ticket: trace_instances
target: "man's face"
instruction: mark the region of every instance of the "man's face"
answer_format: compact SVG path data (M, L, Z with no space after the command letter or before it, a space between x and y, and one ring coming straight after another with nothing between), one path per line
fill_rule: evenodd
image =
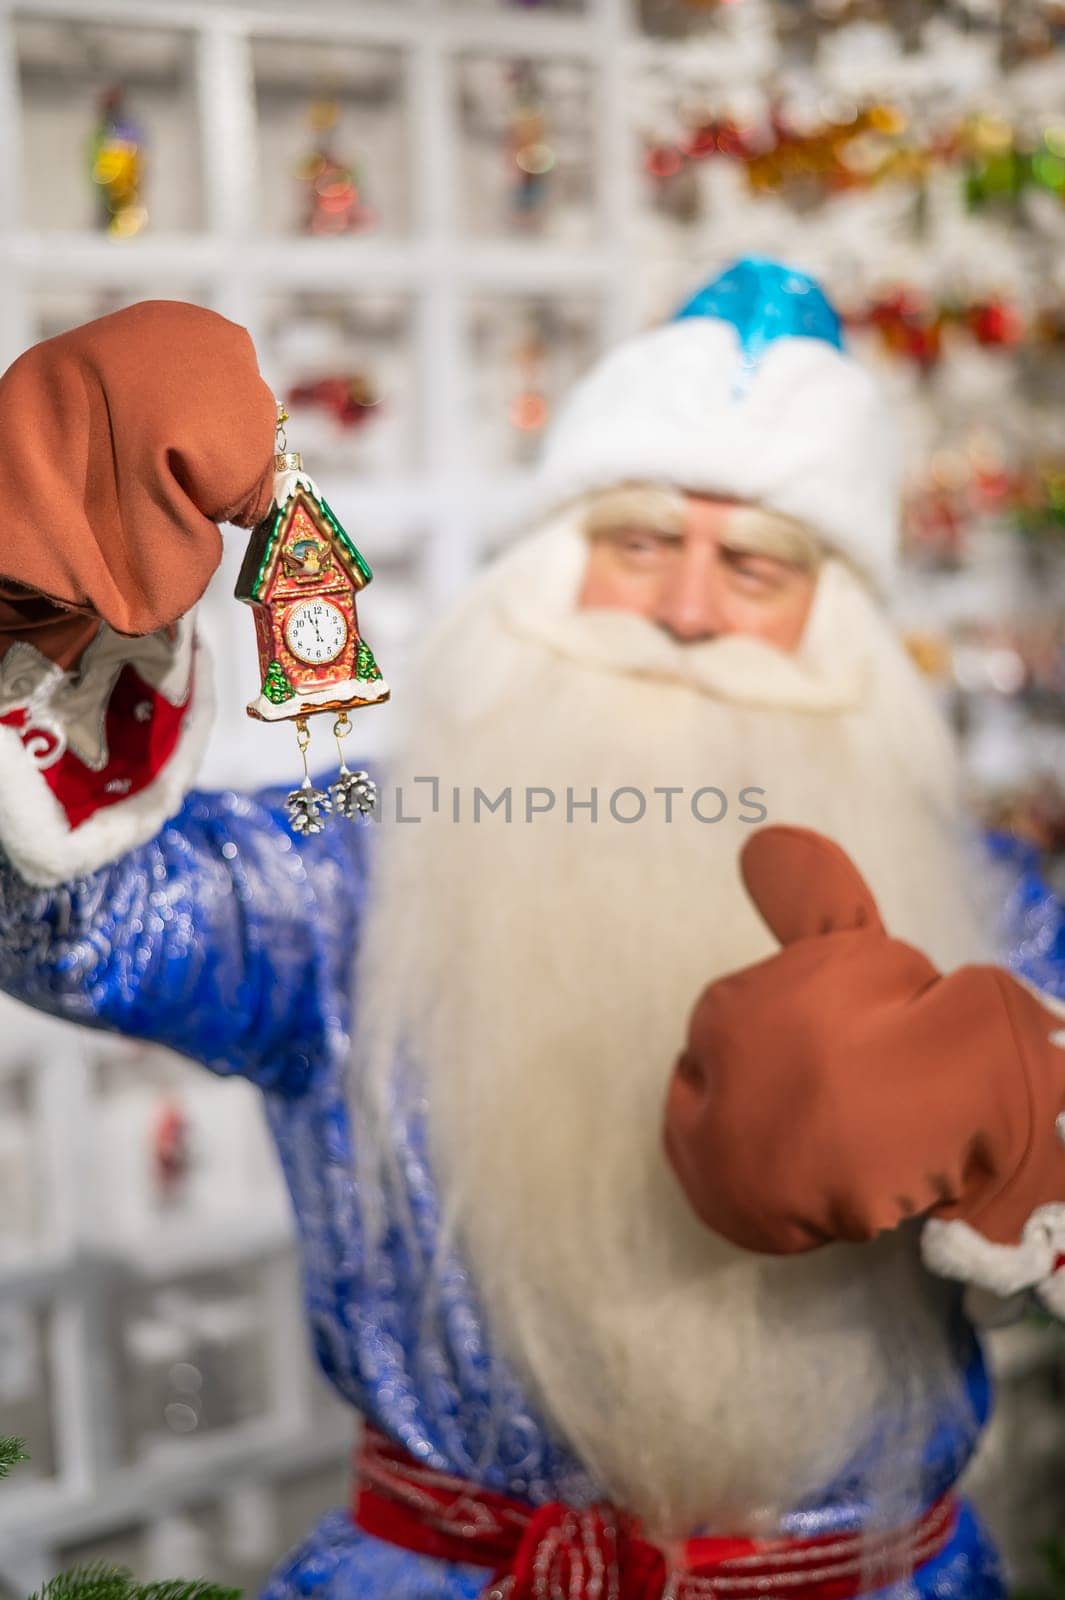
M817 574L805 565L760 551L746 531L741 537L737 528L739 507L733 503L685 493L680 526L670 530L629 521L599 528L590 536L588 559L578 607L632 611L656 623L680 642L693 643L732 633L754 635L789 653L798 648L814 594Z

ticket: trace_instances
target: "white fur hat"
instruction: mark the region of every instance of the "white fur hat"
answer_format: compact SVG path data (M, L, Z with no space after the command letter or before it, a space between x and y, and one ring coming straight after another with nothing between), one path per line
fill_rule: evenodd
M774 261L749 256L738 261L694 296L668 324L635 337L612 351L575 386L552 427L532 490L533 512L539 516L582 494L626 482L653 482L757 504L805 523L883 589L891 585L896 555L899 493L897 447L887 406L870 374L845 351L838 315L814 279Z

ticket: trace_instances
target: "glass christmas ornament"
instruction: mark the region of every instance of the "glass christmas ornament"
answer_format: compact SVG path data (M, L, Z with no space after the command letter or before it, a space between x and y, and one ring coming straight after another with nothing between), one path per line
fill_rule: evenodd
M531 65L523 62L515 64L511 74L514 96L506 139L507 159L510 172L509 193L509 212L512 225L525 230L542 224L549 193L549 178L556 164L556 154L549 140L548 118Z
M113 236L128 237L140 233L149 218L142 197L144 135L140 127L125 109L125 94L122 86L116 85L107 89L100 97L97 120L89 140L89 164L91 178L96 190L98 225Z
M303 467L300 455L288 451L283 427L288 414L279 406L274 499L266 516L251 535L236 585L235 596L254 609L261 687L247 707L248 716L263 722L294 721L305 773L302 784L287 799L289 820L296 833L317 833L334 807L341 816L352 817L372 810L376 791L366 772L351 773L342 759L338 781L329 792L313 786L308 767L309 717L332 713L337 744L350 729L349 710L386 701L391 693L370 647L360 633L355 598L373 577L369 566Z
M373 211L364 203L361 192L361 176L354 164L345 161L337 155L334 144L340 108L333 98L319 98L312 103L307 117L312 131L312 148L298 168L298 177L306 189L302 231L313 236L339 236L372 228L376 220Z

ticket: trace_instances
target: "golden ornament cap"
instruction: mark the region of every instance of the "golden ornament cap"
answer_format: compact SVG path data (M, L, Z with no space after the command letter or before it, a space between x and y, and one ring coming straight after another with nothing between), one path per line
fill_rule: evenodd
M280 451L274 456L274 464L275 472L302 471L303 467L302 455L298 452Z

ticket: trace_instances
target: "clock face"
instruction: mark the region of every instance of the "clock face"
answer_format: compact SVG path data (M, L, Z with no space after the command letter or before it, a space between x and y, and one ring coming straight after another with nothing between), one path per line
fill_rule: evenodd
M284 633L285 642L292 655L302 662L311 665L320 665L334 660L343 650L348 638L348 624L343 612L333 603L324 599L312 599L295 606L287 617Z

